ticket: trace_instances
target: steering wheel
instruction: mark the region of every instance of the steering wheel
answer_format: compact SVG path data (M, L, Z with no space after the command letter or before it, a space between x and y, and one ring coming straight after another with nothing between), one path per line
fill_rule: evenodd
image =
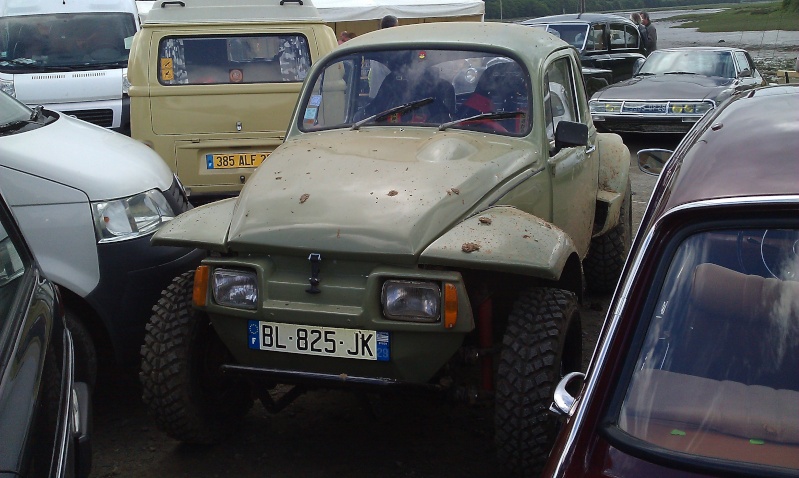
M737 239L737 247L738 261L742 271L748 274L752 273L782 280L797 280L799 276L799 231L791 229L766 229L760 235L746 234L747 231L739 231ZM746 249L746 243L756 247L758 264L747 264Z

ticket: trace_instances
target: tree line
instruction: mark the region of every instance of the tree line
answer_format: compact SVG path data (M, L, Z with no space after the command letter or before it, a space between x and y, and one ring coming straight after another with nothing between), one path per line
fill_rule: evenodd
M491 20L497 20L524 19L566 13L577 13L579 9L579 0L485 0L485 18ZM651 10L657 8L689 6L713 4L720 4L719 0L585 0L586 11L593 12L626 10L633 11ZM799 11L799 0L782 0L784 10Z

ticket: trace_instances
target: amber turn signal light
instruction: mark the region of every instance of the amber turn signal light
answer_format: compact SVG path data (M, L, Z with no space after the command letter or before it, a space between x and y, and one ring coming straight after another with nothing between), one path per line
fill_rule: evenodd
M448 283L444 285L444 324L446 329L454 328L457 322L458 312L458 307L457 290L455 285Z
M207 294L209 282L210 270L209 266L201 265L195 270L193 292L193 303L197 306L206 306Z

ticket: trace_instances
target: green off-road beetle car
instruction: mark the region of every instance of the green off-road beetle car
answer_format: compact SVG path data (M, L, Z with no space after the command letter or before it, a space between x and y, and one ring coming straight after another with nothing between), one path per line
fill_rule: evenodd
M467 401L494 400L495 442L500 461L516 473L534 472L547 455L555 426L547 413L554 386L564 374L581 368L581 330L578 304L585 286L605 291L614 288L628 248L631 225L628 150L617 135L597 133L590 118L575 50L546 32L517 25L485 23L447 23L397 27L363 35L340 46L311 69L284 142L255 172L238 197L201 206L174 219L157 232L152 244L201 247L210 253L199 268L177 277L155 307L142 351L144 398L164 431L183 442L211 442L257 398L274 411L307 388L342 387L379 392L413 389L442 392ZM452 79L477 63L484 67L473 88L456 96ZM278 385L296 385L277 402L269 391Z

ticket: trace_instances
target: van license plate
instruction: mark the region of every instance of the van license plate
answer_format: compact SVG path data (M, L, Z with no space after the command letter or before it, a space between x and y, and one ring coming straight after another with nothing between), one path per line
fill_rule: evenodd
M206 165L207 169L223 169L246 168L254 168L259 165L268 157L269 153L259 152L254 153L237 153L215 154L206 154Z
M382 331L306 326L250 320L248 326L248 347L252 349L289 353L367 360L384 361L390 361L389 333Z

